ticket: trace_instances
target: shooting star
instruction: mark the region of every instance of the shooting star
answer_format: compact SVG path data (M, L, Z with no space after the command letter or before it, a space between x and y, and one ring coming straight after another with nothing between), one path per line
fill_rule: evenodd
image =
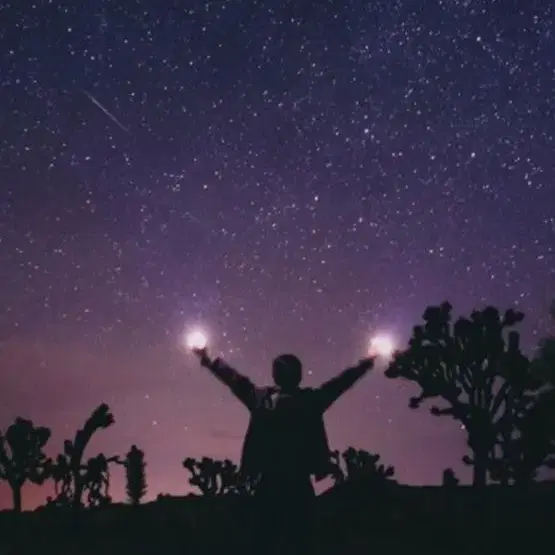
M117 118L110 112L91 94L87 90L83 90L84 94L90 99L93 104L97 106L100 110L125 132L129 134L130 132L128 128L121 124Z

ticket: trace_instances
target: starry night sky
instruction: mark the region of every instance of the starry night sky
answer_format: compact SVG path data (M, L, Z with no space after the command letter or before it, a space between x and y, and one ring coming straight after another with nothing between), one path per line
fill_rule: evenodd
M271 358L283 351L297 353L306 364L308 385L317 385L365 355L369 336L386 331L403 346L426 306L449 299L459 315L490 302L504 309L517 304L528 316L521 329L529 347L548 329L548 307L555 290L555 189L554 138L555 34L553 6L550 0L347 0L289 1L65 0L0 2L0 428L19 414L54 429L49 454L57 453L98 403L110 404L117 424L94 440L88 455L125 453L134 442L146 452L150 495L187 492L187 472L180 465L185 456L238 457L248 413L179 346L182 332L198 325L209 333L213 349L261 384L269 382ZM337 449L350 445L378 452L407 483L439 483L444 467L459 468L466 441L456 422L407 408L412 386L385 379L377 369L328 412L330 441ZM26 507L43 500L47 488L26 490ZM122 495L122 476L116 470L114 494ZM0 506L11 505L9 492L2 488Z

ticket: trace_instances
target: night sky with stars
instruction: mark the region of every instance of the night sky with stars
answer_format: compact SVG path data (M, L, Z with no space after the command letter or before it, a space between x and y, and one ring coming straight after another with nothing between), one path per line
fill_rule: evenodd
M188 473L180 464L186 456L238 457L248 415L245 409L179 345L183 332L198 326L208 333L212 349L262 385L270 381L271 358L282 352L296 352L306 365L306 384L316 385L364 356L373 333L390 333L403 347L426 306L449 299L458 315L491 303L503 309L516 305L528 315L521 327L527 349L549 330L548 308L555 291L555 13L551 0L225 0L180 2L176 0L16 0L0 2L0 426L4 430L18 414L53 429L48 454L55 455L100 401L110 404L117 424L93 440L88 455L125 453L134 442L146 452L150 496L188 492ZM465 481L470 475L460 462L466 439L456 422L407 408L414 386L385 378L378 368L329 411L326 422L333 447L342 449L349 445L380 453L405 484L440 483L442 470L451 465ZM25 490L25 507L43 502L49 487ZM115 470L113 494L123 496L123 473ZM0 507L12 504L8 489L0 486Z

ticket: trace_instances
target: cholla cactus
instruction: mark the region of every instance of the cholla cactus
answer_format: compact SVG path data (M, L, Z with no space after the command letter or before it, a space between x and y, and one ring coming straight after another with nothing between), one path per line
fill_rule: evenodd
M332 477L336 485L346 481L363 479L372 481L378 483L384 483L392 480L395 473L394 466L386 466L379 463L380 459L380 455L370 453L364 450L349 447L341 455L338 450L332 453L332 462L334 469L332 473Z
M203 496L213 496L222 495L223 489L220 480L221 469L222 465L221 461L217 461L208 457L204 457L199 460L192 458L188 458L183 461L183 465L191 474L189 481L191 485L197 487Z
M85 489L87 493L87 501L89 507L100 507L105 506L111 503L112 499L109 493L110 485L110 474L109 467L110 463L123 464L116 455L108 458L104 455L100 454L89 459L85 465Z
M237 465L228 459L220 460L216 460L208 457L204 457L199 460L192 458L188 458L183 461L183 465L190 473L189 484L199 489L202 495L206 496L239 495L249 496L254 494L258 480L252 477L244 477Z

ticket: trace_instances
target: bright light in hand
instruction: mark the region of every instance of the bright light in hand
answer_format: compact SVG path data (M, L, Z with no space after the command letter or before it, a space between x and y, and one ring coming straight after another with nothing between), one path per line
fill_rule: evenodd
M378 356L384 358L390 358L393 354L395 350L395 345L394 341L390 336L384 335L378 335L371 339L370 346L370 355L374 356Z
M195 330L187 335L186 340L187 347L192 350L195 349L202 349L206 348L207 344L207 337L203 332L199 330Z

